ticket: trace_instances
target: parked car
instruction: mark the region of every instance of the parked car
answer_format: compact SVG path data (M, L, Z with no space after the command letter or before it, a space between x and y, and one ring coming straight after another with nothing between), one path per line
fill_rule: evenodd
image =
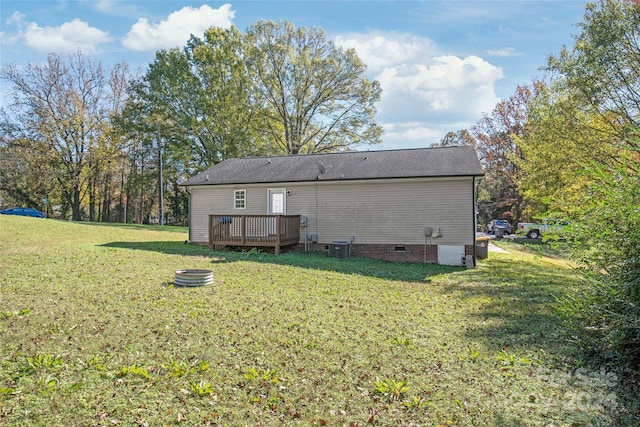
M524 234L528 238L533 239L537 239L541 237L543 233L548 232L557 232L563 228L568 225L568 222L559 220L549 219L551 220L545 220L540 223L525 223L525 222L517 224L517 230L518 234Z
M32 208L18 207L14 207L8 209L0 210L0 214L11 215L29 216L30 217L45 218L45 214L38 210Z
M511 224L505 220L493 220L491 221L490 221L485 230L487 234L495 234L495 231L496 227L501 227L504 229L504 233L507 234L511 234L513 231Z

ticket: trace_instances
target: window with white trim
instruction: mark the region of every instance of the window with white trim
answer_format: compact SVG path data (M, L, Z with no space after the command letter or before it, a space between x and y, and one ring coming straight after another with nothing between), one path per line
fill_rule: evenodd
M246 209L246 190L234 190L234 209Z

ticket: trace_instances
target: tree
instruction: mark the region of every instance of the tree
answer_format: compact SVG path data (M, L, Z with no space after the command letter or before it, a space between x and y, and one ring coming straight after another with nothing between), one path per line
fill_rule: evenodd
M468 130L464 129L454 132L449 132L442 138L440 142L432 145L434 147L462 146L466 145L475 147L476 143L475 139Z
M640 160L640 151L631 149L620 158L620 162L610 167L595 163L589 166L585 172L591 179L590 191L583 193L580 202L583 210L571 233L575 251L574 255L583 277L590 286L566 298L563 307L586 347L602 358L615 361L619 365L630 366L637 370L640 366L640 252L640 175L637 171ZM628 141L629 145L636 146L640 143L637 139L640 129L635 134L636 141Z
M518 181L518 188L523 195L529 210L527 216L549 212L565 215L579 214L582 208L580 201L583 193L590 191L592 177L584 173L586 166L596 163L605 166L611 166L616 163L619 151L611 138L612 121L618 120L612 114L607 117L584 110L570 93L564 92L562 87L549 87L539 84L537 94L530 100L527 132L520 137L516 137L516 142L521 152L521 158L516 161L521 171Z
M249 88L250 84L243 59L242 35L233 27L227 30L211 27L202 38L192 37L183 49L160 50L145 76L135 85L134 96L140 103L145 104L149 132L159 123L163 126L163 134L169 143L168 162L188 160L196 169L188 172L194 173L203 168L231 157L261 154L265 152L265 141Z
M38 154L44 151L42 145L25 137L6 116L0 123L0 190L6 199L13 201L17 205L34 207L44 211L48 209L43 201L47 198L53 198L58 195L53 184L55 180L55 171L51 168L51 164L47 162Z
M285 32L280 25L256 24L245 37L233 27L227 30L211 27L202 38L192 36L184 48L158 51L146 74L129 86L127 106L116 120L128 145L126 153L135 185L126 191L137 194L135 212L150 211L144 202L149 200L145 176L143 172L149 146L149 137L159 124L162 129L165 175L173 221L181 222L186 211L187 196L177 184L186 177L227 158L276 153L290 154L345 150L358 144L379 142L382 129L372 120L376 110L372 104L380 98L379 84L363 77L365 67L352 50L342 51L326 40L322 31L295 30L287 23ZM283 78L278 86L280 103L268 95L275 88L266 84L279 77ZM144 215L135 214L136 221L144 220ZM273 66L271 60L278 61L279 67Z
M608 132L611 138L627 144L638 144L633 138L627 138L630 126L637 129L640 124L640 5L637 1L627 0L613 1L601 0L597 3L588 3L583 21L578 24L582 32L575 37L575 42L572 48L565 47L557 56L550 56L546 69L552 74L554 85L563 86L566 92L570 92L580 106L593 114L601 115L603 119L600 123L608 123L609 127L601 130ZM617 117L615 121L610 120L611 115Z
M121 112L113 117L113 127L118 130L119 138L122 142L118 158L121 170L120 192L121 218L128 223L131 216L134 222L140 224L150 222L151 214L156 205L158 190L158 158L157 154L158 124L151 115L151 107L148 102L136 96L142 90L138 87L143 84L139 79L132 81L129 90L130 96ZM123 205L130 207L124 216ZM156 139L156 147L154 147L154 139ZM126 194L126 203L123 199Z
M127 162L132 172L129 192L134 208L134 220L138 222L148 221L155 193L149 189L151 181L150 168L153 162L149 158L154 138L160 126L163 161L163 190L169 201L169 221L183 224L187 215L188 194L177 184L187 177L227 158L266 154L268 150L265 133L250 92L249 76L243 60L242 36L235 27L227 30L212 27L206 31L202 38L192 36L183 49L158 50L155 59L144 76L138 79L130 86L128 103L117 121L124 139L128 141Z
M640 5L630 1L603 1L596 4L587 4L584 20L578 25L582 30L571 49L565 47L558 56L550 56L547 69L551 74L549 87L539 91L529 105L529 125L526 133L516 140L522 152L521 187L541 208L561 211L573 225L563 232L574 249L574 259L588 286L583 291L567 296L562 305L584 346L605 359L636 368L640 365L640 258L637 251L640 243Z
M3 116L3 129L14 129L12 140L32 150L30 156L37 157L37 162L42 165L41 171L49 170L54 176L41 176L38 183L54 178L63 209L71 209L73 220L80 220L82 216L82 203L91 187L91 181L104 164L104 157L109 155L110 151L101 152L108 142L108 124L114 101L118 102L112 92L115 82L108 79L100 63L92 60L78 51L66 60L51 53L44 64L30 64L23 68L12 65L3 68L0 77L13 83L13 102L9 107L9 112ZM126 79L126 73L114 73L111 79ZM116 85L121 89L124 83L120 82Z
M267 126L270 135L282 151L289 154L329 152L345 150L360 144L373 144L381 142L382 129L374 122L375 104L380 98L381 90L378 82L368 80L364 75L366 68L353 49L344 50L335 46L320 29L295 28L291 23L261 21L250 27L246 36L247 60L254 82L256 100L263 109L259 110L266 115L260 122Z
M516 223L520 218L523 211L523 199L518 189L518 179L520 171L517 161L521 156L521 152L516 143L516 137L524 135L527 124L527 109L529 100L532 96L535 89L527 86L518 86L515 94L497 104L489 115L485 115L477 124L472 127L471 132L476 142L475 146L486 174L478 190L479 207L481 216L486 220L493 218L501 218Z
M112 208L116 203L120 185L122 169L120 159L124 143L118 128L114 126L114 118L123 110L127 100L126 90L130 81L129 66L125 63L115 64L110 73L105 94L104 104L106 109L106 118L100 122L101 129L99 142L87 156L89 165L87 194L89 199L88 204L90 221L110 221L114 219Z
M630 132L640 126L640 5L630 1L603 1L587 4L584 19L577 26L583 31L574 37L576 43L571 47L564 47L559 54L550 56L546 68L549 73L549 86L542 86L530 104L528 135L517 142L525 158L520 164L523 172L520 181L521 190L538 211L548 210L579 214L581 193L590 191L591 177L584 172L588 165L596 164L604 168L614 167L628 150L638 150L637 140Z

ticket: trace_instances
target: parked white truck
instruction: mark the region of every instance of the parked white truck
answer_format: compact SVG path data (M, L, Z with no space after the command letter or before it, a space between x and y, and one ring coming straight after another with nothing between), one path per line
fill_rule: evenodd
M566 221L548 220L541 223L532 223L522 222L517 224L517 234L524 234L527 238L534 239L542 238L542 234L548 231L555 231L561 229L568 224Z

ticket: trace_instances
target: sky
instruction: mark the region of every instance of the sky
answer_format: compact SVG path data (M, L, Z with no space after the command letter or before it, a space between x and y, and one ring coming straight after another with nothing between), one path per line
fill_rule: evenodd
M79 50L109 67L125 60L133 70L143 73L154 59L156 50L184 46L190 35L200 36L210 26L228 28L232 25L243 31L259 20L290 21L297 27L319 27L339 47L354 48L367 67L367 77L380 82L383 92L375 119L385 130L382 145L360 149L394 149L427 147L441 140L446 133L469 128L493 109L498 102L514 94L518 85L525 85L544 77L543 67L549 55L558 53L564 46L573 46L573 35L580 33L577 25L584 16L585 0L520 1L516 0L382 1L347 0L231 1L227 2L167 0L1 0L0 5L0 66L44 62L49 52L64 55ZM0 81L0 105L7 105L10 88L6 81Z

